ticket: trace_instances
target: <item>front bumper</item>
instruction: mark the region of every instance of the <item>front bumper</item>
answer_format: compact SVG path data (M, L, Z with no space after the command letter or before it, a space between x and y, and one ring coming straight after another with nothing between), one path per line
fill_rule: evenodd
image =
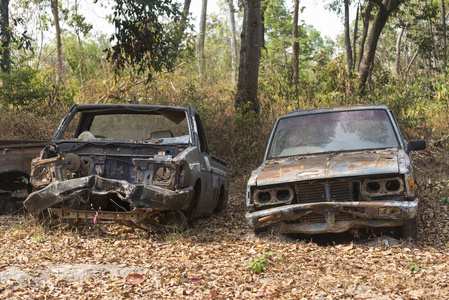
M269 228L274 233L284 234L291 233L316 234L321 233L337 233L346 231L352 228L377 227L391 227L403 225L407 219L411 219L416 215L418 206L418 199L411 201L381 201L359 202L325 202L305 204L293 204L252 212L246 212L246 218L251 228L256 229Z
M132 208L149 208L157 210L183 210L187 209L193 196L194 191L192 187L176 190L174 191L151 185L136 185L123 180L116 180L104 178L96 175L91 175L85 177L62 181L52 183L40 190L32 193L28 196L24 203L26 209L35 216L46 209L51 208L67 200L77 201L76 199L82 196L116 194L121 200L129 202Z

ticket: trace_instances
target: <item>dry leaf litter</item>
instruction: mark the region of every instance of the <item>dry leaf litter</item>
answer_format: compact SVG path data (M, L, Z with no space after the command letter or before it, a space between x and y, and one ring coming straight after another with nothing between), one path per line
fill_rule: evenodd
M449 205L449 156L444 149L431 144L428 150L413 155L417 173L421 203L419 216L420 240L416 243L399 241L388 235L377 236L331 235L298 239L266 235L256 236L247 227L244 217L244 189L241 184L233 183L229 207L222 213L196 222L194 227L186 232L157 234L115 225L98 225L81 229L69 228L49 228L36 224L29 216L0 216L0 299L348 299L449 299L449 259L447 249L449 245L448 209ZM250 273L247 265L271 251L281 259L268 259L266 267L260 274Z

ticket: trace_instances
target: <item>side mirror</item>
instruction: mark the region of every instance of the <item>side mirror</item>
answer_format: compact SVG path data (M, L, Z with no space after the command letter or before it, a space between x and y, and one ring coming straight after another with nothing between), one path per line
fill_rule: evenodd
M408 142L407 149L408 151L425 150L426 148L426 141L424 140L412 140Z

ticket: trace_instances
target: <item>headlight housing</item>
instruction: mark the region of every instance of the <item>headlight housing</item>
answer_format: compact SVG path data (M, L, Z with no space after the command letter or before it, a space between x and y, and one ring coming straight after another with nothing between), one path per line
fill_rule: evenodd
M31 184L36 187L50 184L51 182L51 175L50 170L48 165L40 165L33 168L32 169L30 179Z
M294 193L292 189L288 186L280 186L276 187L261 189L256 189L253 194L253 198L254 202L257 206L263 206L279 204L290 204L294 197Z
M156 168L154 172L153 183L157 185L157 184L164 185L169 185L172 180L174 173L174 169L168 166L162 165L158 165L160 166L156 166Z
M393 178L371 179L366 179L362 182L361 191L363 197L368 198L385 196L394 195L399 195L403 194L404 190L404 180L400 177L391 177Z

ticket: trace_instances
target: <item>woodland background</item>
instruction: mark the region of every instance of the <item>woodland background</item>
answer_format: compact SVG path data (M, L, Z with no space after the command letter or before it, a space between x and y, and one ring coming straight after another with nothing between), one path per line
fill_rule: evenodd
M0 298L57 299L161 299L237 299L260 298L283 299L441 299L449 297L449 186L448 123L447 0L387 0L346 0L322 1L322 6L340 16L345 29L335 40L325 38L311 26L300 22L303 0L221 0L219 13L206 15L207 0L203 0L200 20L191 20L190 1L114 0L99 2L112 8L110 20L116 30L111 36L93 32L89 19L81 14L79 0L0 0L0 139L50 139L70 105L86 103L133 103L189 106L197 109L205 122L211 151L229 163L231 180L229 209L198 222L188 231L161 235L123 227L98 224L80 229L68 228L50 229L23 216L0 216ZM412 154L419 188L419 240L412 244L383 235L333 235L306 237L302 239L254 236L244 220L246 179L261 161L274 122L279 115L299 109L382 102L394 111L406 139L427 139L428 150ZM264 266L260 273L250 272L253 265ZM197 21L201 23L197 30L193 25ZM357 14L349 19L349 11Z
M201 20L192 20L189 1L110 0L103 3L112 9L110 19L116 30L111 36L93 32L87 17L80 15L80 1L36 0L1 0L0 22L1 57L0 90L0 137L5 138L50 139L61 117L71 105L82 103L131 103L191 106L199 111L206 124L212 151L229 162L233 176L247 176L260 162L274 121L279 115L298 109L369 103L384 103L394 111L407 139L418 138L445 140L449 130L447 115L449 107L447 85L447 1L384 0L358 1L343 0L322 1L322 6L341 17L346 29L335 41L325 38L311 26L298 22L303 8L300 1L270 0L220 1L220 12L206 16L207 0L202 0ZM349 22L350 5L355 13L354 22ZM192 25L199 21L198 30Z

